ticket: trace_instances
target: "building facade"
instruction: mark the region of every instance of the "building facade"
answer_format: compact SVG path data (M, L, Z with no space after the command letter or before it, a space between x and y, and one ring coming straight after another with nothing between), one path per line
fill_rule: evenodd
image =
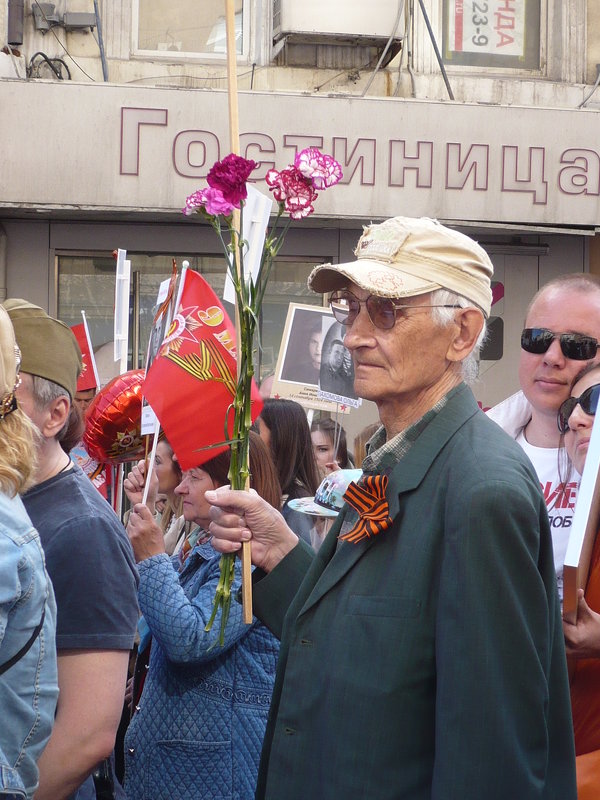
M299 148L314 144L335 155L345 171L342 183L318 199L315 216L292 226L272 278L262 320L261 375L274 371L289 302L320 303L306 288L306 278L313 264L348 259L364 224L398 214L433 216L475 237L489 251L496 270L491 338L483 359L476 395L486 407L516 388L519 335L528 302L541 283L565 271L600 271L600 146L600 9L594 0L378 0L367 5L356 0L237 0L235 7L241 153L260 163L253 176L261 189L268 168L288 165ZM9 0L0 12L0 101L3 113L0 183L0 295L27 297L73 325L85 309L95 347L111 351L116 248L126 249L133 265L131 363L143 360L158 283L169 274L173 257L204 273L218 293L224 284L223 263L213 230L180 214L186 197L202 185L209 167L229 152L224 0L56 0ZM347 427L358 430L374 411L366 408L350 415Z

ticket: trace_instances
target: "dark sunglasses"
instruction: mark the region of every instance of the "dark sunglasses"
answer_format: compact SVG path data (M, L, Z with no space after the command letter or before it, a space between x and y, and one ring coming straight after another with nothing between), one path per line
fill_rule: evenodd
M332 312L336 320L344 326L351 326L360 312L361 306L365 305L369 318L375 327L386 330L393 328L396 321L397 311L416 308L432 308L436 307L451 308L459 308L456 304L419 305L399 304L392 299L370 294L365 300L359 300L351 291L335 291L330 297L329 301Z
M544 328L525 328L521 335L521 348L527 352L535 354L543 354L548 350L555 339L559 339L562 352L565 357L574 360L588 360L595 357L598 349L598 342L595 338L575 333L565 333L559 334Z
M557 422L559 430L562 434L566 433L569 429L569 419L578 404L580 405L583 411L590 416L594 416L596 412L600 395L600 384L595 384L587 389L578 397L570 397L562 403L558 411Z

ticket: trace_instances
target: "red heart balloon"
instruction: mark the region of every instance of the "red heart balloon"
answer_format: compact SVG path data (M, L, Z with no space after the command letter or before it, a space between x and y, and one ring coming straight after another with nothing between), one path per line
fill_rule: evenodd
M131 370L113 379L95 397L86 414L86 427L83 439L84 445L90 455L100 462L114 464L136 461L144 457L145 444L141 434L141 414L143 370Z

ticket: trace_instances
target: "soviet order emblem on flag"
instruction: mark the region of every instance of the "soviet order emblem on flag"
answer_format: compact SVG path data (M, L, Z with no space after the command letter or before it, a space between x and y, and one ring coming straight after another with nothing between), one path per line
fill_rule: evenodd
M143 393L155 412L183 470L202 464L227 448L226 439L233 433L233 411L232 404L236 387L236 352L234 327L210 286L198 273L187 270L177 309L162 345L146 376L143 386ZM257 387L252 383L252 420L256 419L263 407Z

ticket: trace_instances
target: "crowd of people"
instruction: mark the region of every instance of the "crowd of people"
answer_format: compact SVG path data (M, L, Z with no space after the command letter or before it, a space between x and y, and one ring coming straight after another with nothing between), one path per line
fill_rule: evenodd
M341 341L352 357L353 386L343 390L376 403L379 419L350 449L342 424L324 415L309 422L305 410L294 401L267 398L250 436L251 492L230 490L228 450L183 471L169 442L161 434L153 470L144 459L130 469L123 486L131 507L123 523L69 454L80 442L87 398L76 396L82 355L69 328L25 300L7 299L0 310L0 701L7 722L0 733L0 796L55 800L125 798L132 800L262 799L477 800L592 800L600 791L600 537L594 546L588 584L579 591L576 621L561 620L562 573L576 497L600 395L600 280L589 274L565 275L542 287L530 304L521 336L520 391L484 414L471 390L491 308L492 261L475 241L432 220L397 217L365 229L353 262L316 266L308 281L313 291L328 295L335 322L321 361ZM251 544L253 623L242 621L240 560L235 561L229 618L222 643L209 627L223 553L238 553L245 541Z

